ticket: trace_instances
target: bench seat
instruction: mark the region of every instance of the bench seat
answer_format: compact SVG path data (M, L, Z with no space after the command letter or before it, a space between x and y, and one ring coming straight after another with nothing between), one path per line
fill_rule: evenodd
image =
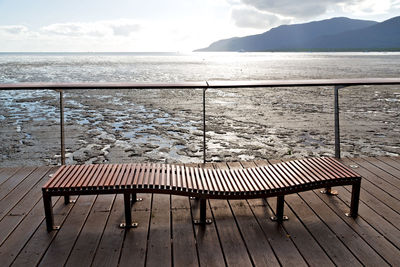
M353 185L351 206L349 216L357 217L361 177L356 173L333 158L321 157L288 161L261 167L241 169L210 169L167 164L145 163L113 164L72 165L60 167L47 183L42 187L47 227L49 231L53 229L53 221L51 196L65 196L67 204L70 195L105 194L119 193L124 194L125 204L125 227L136 226L131 221L130 206L136 199L136 193L158 193L179 195L195 197L200 199L200 223L210 222L205 218L206 212L206 199L240 199L278 197L276 219L281 222L284 218L283 211L284 195L320 188L327 188L329 193L332 186Z

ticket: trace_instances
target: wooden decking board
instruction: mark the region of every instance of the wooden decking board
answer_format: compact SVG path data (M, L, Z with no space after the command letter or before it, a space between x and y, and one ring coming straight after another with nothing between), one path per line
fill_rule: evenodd
M5 197L11 192L27 177L37 168L35 167L24 167L20 169L1 184L0 191L0 200L1 200Z
M321 246L310 233L306 227L303 226L301 222L290 208L287 205L284 214L289 217L289 220L284 222L283 226L288 235L290 236L300 253L308 264L312 266L336 266L329 257ZM271 198L267 200L271 207L276 207L276 198ZM296 201L300 201L297 195L293 195L297 197Z
M49 173L49 169L46 167L40 167L33 172L22 182L13 190L4 197L0 202L0 220L19 202L28 194L35 185L41 181L45 181L49 178L44 176Z
M138 198L139 197L143 198L143 201L135 203L132 210L132 221L138 223L138 227L136 228L125 231L125 235L122 246L121 253L119 261L119 266L132 266L132 263L134 263L138 266L145 266L146 255L148 247L148 241L150 226L152 203L153 198L153 194L138 194ZM124 222L124 216L119 218L120 222ZM123 213L123 204L118 208L122 209L121 215ZM118 227L115 224L114 227Z
M170 195L153 194L153 199L149 232L147 251L146 258L146 266L153 266L157 267L162 266L172 266L171 240L170 199Z
M327 225L341 240L352 253L360 260L362 264L366 265L379 266L383 266L387 265L383 258L371 248L369 244L364 241L358 234L355 234L353 230L339 217L323 202L311 191L299 193L300 197L310 206Z
M7 180L17 172L22 167L16 167L12 168L0 168L0 185Z
M340 217L356 232L380 255L390 264L393 266L400 266L399 249L396 247L374 228L365 220L360 216L355 220L344 215L343 210L347 209L350 207L339 198L327 196L326 194L321 194L317 191L313 192L319 197ZM340 189L340 194L343 194L344 189Z
M10 265L14 261L25 260L33 263L35 260L39 261L40 259L36 253L29 254L31 253L24 254L20 253L21 250L26 251L26 249L32 241L35 236L44 236L48 239L50 239L57 234L56 233L49 235L45 230L43 206L40 200L24 219L16 228L7 239L0 247L0 262L6 266ZM54 219L56 223L61 223L66 217L71 206L64 206L63 201L59 201L60 198L55 198L54 210L62 211L60 215L55 214ZM39 246L33 246L35 250L43 248ZM47 249L48 245L47 243L43 250ZM25 258L27 255L31 255L31 257Z
M387 193L393 197L398 200L400 200L399 189L395 187L391 184L373 172L373 171L367 168L372 166L370 166L364 167L364 164L360 162L352 160L353 159L346 159L351 161L350 165L352 165L357 164L359 167L355 169L358 173L362 175L363 179L362 183L366 180L372 183L380 189ZM343 162L346 162L345 164L348 165L347 163L349 161L343 160ZM366 173L367 174L361 174L365 169Z
M360 217L361 217L365 220L379 232L383 235L398 248L400 249L400 230L395 227L392 223L386 220L371 208L363 203L363 201L360 201L359 209L360 213ZM351 199L351 195L349 191L343 190L339 196L337 197L343 200L349 207Z
M191 212L190 207L190 201L188 197L180 196L171 196L172 235L173 255L173 266L199 266L198 253L193 228Z
M27 192L13 190L13 192L20 192L17 197L21 197L21 193L25 194L22 198L18 199L10 199L9 203L4 201L0 203L0 205L4 212L0 217L0 245L4 242L6 238L10 235L19 224L26 217L41 198L41 186L45 183L47 179L46 175L52 170L47 168L47 172L43 173L39 172L40 176L33 176L37 179L29 182L31 182L32 189ZM8 196L12 196L11 192ZM16 203L14 202L19 201Z
M123 195L119 193L115 198L103 233L95 254L92 264L92 266L100 267L117 266L118 264L122 248L123 241L125 234L125 230L121 228L117 227L124 215L123 202Z
M400 201L396 198L384 190L375 183L374 184L374 180L379 180L380 178L376 176L372 173L367 170L367 169L360 167L361 168L357 168L357 173L359 173L363 178L361 182L361 187L369 193L384 203L395 211L399 211L400 209ZM342 162L346 165L352 165L354 162L347 159L343 159ZM372 179L370 178L373 181L371 181L367 179L369 177L373 177Z
M91 264L100 241L115 197L115 195L99 195L95 201L89 215L69 256L65 266L89 266Z
M389 207L368 192L362 189L361 188L360 196L360 200L366 205L376 212L378 216L380 216L395 227L400 230L400 214ZM344 190L351 194L351 187L344 187L343 191ZM350 197L346 198L350 200Z
M228 266L234 265L241 266L251 266L251 261L247 252L246 247L243 241L234 219L231 211L229 205L228 201L224 200L210 200L210 204L216 228L222 248L226 262Z
M229 200L228 203L235 220L238 229L247 251L252 264L256 266L277 266L279 263L269 243L256 219L252 213L248 203L246 200ZM234 162L230 163L218 163L214 164L214 167L224 169L243 169L242 165L238 162Z
M53 240L43 257L41 261L39 266L55 266L64 265L66 262L70 253L73 248L80 233L84 225L92 207L97 196L93 195L85 195L78 198L69 215L64 222L63 227L58 231L57 238Z
M400 176L400 170L398 173L396 169L391 169L396 173L390 173L390 167L386 167L388 168L384 170L378 166L374 165L376 164L380 164L378 160L377 163L373 164L374 163L370 161L370 159L359 158L357 159L352 159L355 163L362 166L370 171L392 186L399 190L400 190L400 179L396 178Z
M297 248L295 244L286 231L283 226L276 223L270 220L270 217L274 215L273 211L268 204L268 200L252 199L248 200L249 205L259 224L262 227L265 237L266 235L280 263L285 266L297 265L302 266L307 266L307 263ZM265 166L270 165L268 161L263 160L261 161L257 161L257 166Z
M366 160L377 167L391 175L396 179L394 180L392 179L394 184L395 183L397 184L400 180L400 170L394 167L393 167L386 162L378 159L376 158L367 158Z
M145 200L132 205L132 219L139 222L139 227L125 231L117 226L124 220L123 195L108 195L100 197L111 200L103 202L87 196L79 196L76 204L64 205L62 197L53 197L55 225L63 224L61 230L48 233L45 227L41 188L54 168L0 168L0 213L0 239L5 240L0 246L0 262L2 266L46 266L50 263L73 265L112 266L131 266L133 262L136 266L152 265L218 266L245 265L253 266L273 265L342 265L356 266L361 264L372 265L400 265L400 201L398 184L400 165L400 157L376 157L378 158L343 159L343 163L360 166L353 170L367 177L362 180L359 216L356 220L343 216L349 210L351 186L339 187L339 196L320 195L319 190L285 196L285 214L291 218L280 226L268 219L275 209L276 198L230 201L216 200L211 213L208 206L207 216L215 220L212 224L204 226L192 225L191 220L199 217L199 201L177 196L162 195L167 201L158 200L152 211L152 194L137 194ZM258 162L206 164L207 168L248 168L260 164L269 164L263 160ZM234 251L242 255L232 257ZM229 231L234 237L227 237ZM150 215L153 210L155 217Z
M203 225L194 225L195 235L197 245L199 262L201 266L219 266L224 265L224 258L221 246L218 237L214 222L213 223L205 226ZM190 202L192 211L193 218L198 219L200 216L199 205L199 201L194 200ZM210 209L209 201L207 201L207 218L213 219Z
M385 156L377 156L379 157L374 157L377 159L392 167L398 169L396 170L400 170L400 160L395 160L394 158ZM399 178L400 180L400 177L398 177Z
M338 237L314 212L297 194L296 194L286 196L285 198L287 203L290 209L302 223L314 238L319 245L323 248L327 255L336 265L341 266L361 266L361 263L359 261L349 250L341 241Z
M284 266L308 266L306 262L289 236L282 226L277 224L269 219L274 214L268 205L269 204L265 204L265 200L256 199L248 200L249 206L257 220L263 231L265 236L267 237L280 263Z

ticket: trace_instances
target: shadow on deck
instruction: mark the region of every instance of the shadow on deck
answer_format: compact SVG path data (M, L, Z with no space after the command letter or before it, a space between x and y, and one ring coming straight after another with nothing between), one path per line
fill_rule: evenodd
M142 194L143 201L135 204L132 209L133 220L139 222L139 227L126 231L117 227L124 219L123 195L79 196L75 204L64 205L63 198L53 198L55 223L63 225L60 230L48 233L45 226L43 205L41 197L41 188L57 167L28 167L0 169L0 263L4 266L32 266L38 264L44 266L144 266L196 266L200 265L223 266L307 265L340 266L355 266L359 265L380 266L389 265L400 266L400 157L344 158L345 165L350 165L363 177L360 202L359 217L355 220L344 215L348 211L351 196L349 187L338 188L339 196L327 196L314 191L285 196L285 211L290 219L279 225L269 220L276 205L276 198L248 200L208 200L208 216L212 216L213 224L204 227L192 225L192 219L199 217L199 202L186 197L152 194ZM208 164L212 168L242 168L269 163L265 161L241 163L224 163Z

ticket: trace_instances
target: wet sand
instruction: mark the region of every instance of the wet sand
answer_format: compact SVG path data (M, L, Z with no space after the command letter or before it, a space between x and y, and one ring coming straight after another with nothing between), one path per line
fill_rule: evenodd
M177 163L202 162L203 151L202 96L202 90L98 90L65 92L65 124L67 164L118 162L160 162ZM334 156L333 104L333 89L329 87L291 88L207 90L206 109L207 161L230 161L313 156ZM39 165L54 165L60 163L59 99L56 91L32 91L0 93L0 132L0 166ZM342 156L400 155L400 86L363 86L340 89L340 119Z

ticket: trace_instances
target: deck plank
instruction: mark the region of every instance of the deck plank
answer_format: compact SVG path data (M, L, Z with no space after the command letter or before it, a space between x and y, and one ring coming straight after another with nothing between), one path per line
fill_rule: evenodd
M397 170L389 166L384 170L379 166L383 166L379 160L374 160L373 158L367 157L369 158L362 158L352 159L355 163L360 165L366 168L386 182L395 187L400 191L400 171ZM392 171L393 173L389 172Z
M12 176L19 170L22 168L20 167L10 167L6 168L0 168L0 185L7 180Z
M363 174L362 173L363 180L367 180L393 197L398 200L400 200L400 190L381 177L377 174L374 172L376 172L378 168L377 168L371 164L366 163L361 160L348 159L344 160L342 161L348 163L349 161L352 162L348 165L353 165L355 164L359 167L354 169L356 172L361 171L361 169L367 170L368 174L367 175ZM386 176L383 172L379 174L385 177Z
M252 264L249 254L247 252L246 246L235 221L234 217L230 208L229 202L226 200L219 200L211 199L210 204L217 231L227 265L230 266L251 266ZM213 165L209 167L215 168Z
M99 195L94 203L89 215L69 256L65 266L90 266L91 264L100 241L111 209L113 203L116 195Z
M11 192L27 177L37 168L35 167L25 167L21 168L1 184L0 191L0 201L4 198Z
M388 173L394 177L398 180L400 180L400 169L394 167L388 163L388 160L384 160L372 157L368 157L367 160L372 164L378 167L382 170Z
M197 244L199 262L201 266L219 266L224 265L224 258L220 243L218 237L215 225L213 220L213 223L208 225L194 225L195 236ZM190 202L193 218L197 220L200 216L199 200L194 200ZM210 206L207 199L207 218L213 219Z
M120 259L119 266L132 266L132 263L134 263L138 266L145 266L146 255L147 251L149 230L149 226L151 215L151 210L152 204L153 194L138 194L137 197L143 198L143 201L138 202L133 205L132 209L132 221L138 223L138 227L133 229L125 230L125 236L123 241ZM124 222L123 211L124 207L123 204L118 208L122 209L121 214L122 216L119 218L120 222Z
M199 264L197 254L197 250L195 236L193 230L193 225L190 207L190 201L188 197L180 196L173 196L172 194L171 199L172 230L173 258L174 266L198 266Z
M392 208L395 211L400 211L400 201L377 185L377 183L374 183L374 180L379 180L379 177L378 177L369 171L369 170L362 167L360 167L355 169L356 172L360 174L363 178L361 182L361 187L369 193L384 203L390 204L388 206ZM345 165L349 166L353 164L354 162L348 159L342 159L342 161Z
M392 167L398 169L396 170L400 170L400 161L399 159L400 157L394 158L396 157L381 156L377 156L379 157L374 157L376 158L388 165Z
M0 202L0 207L2 210L0 218L0 244L2 244L5 240L13 231L18 225L22 221L41 198L41 188L47 180L47 174L54 170L47 168L44 170L40 170L34 173L36 175L32 175L33 180L30 181L29 185L24 186L20 188L7 195L7 197ZM28 190L26 191L20 191L22 190Z
M143 194L137 194L145 200L132 205L132 219L139 222L139 228L124 230L116 226L124 220L123 195L91 196L79 196L76 204L64 205L63 198L53 196L55 224L62 224L61 230L48 233L45 226L41 188L52 168L0 168L0 237L3 241L0 245L0 261L3 266L68 265L117 266L146 265L203 266L244 265L251 266L304 265L319 266L333 265L400 265L400 201L398 184L400 167L400 157L343 158L346 165L359 165L354 170L364 176L361 185L359 216L356 220L343 216L348 211L351 195L351 186L338 187L339 195L335 197L321 195L318 190L285 196L285 214L291 217L280 226L268 219L275 209L276 199L229 200L208 200L207 216L214 219L214 224L203 226L194 226L191 221L199 215L199 201L177 196L161 195ZM207 164L207 167L228 168L245 168L268 163L264 161Z
M171 239L171 231L170 204L170 200L171 196L169 195L153 194L153 200L151 214L151 219L149 229L148 245L147 249L146 260L146 266L152 266L156 267L163 266L172 266Z
M188 197L171 195L171 205L172 227L173 260L173 266L198 266L199 264L198 255L193 224L193 219L191 213L191 209L190 200ZM192 165L184 165L187 167L194 166Z
M48 240L52 240L53 237L57 235L57 231L53 231L51 234L47 233L44 222L44 214L42 201L40 199L34 207L24 219L15 229L12 233L2 245L0 248L0 262L5 266L10 265L13 261L18 262L29 262L29 265L36 265L39 261L42 254L40 255L41 249L46 250L49 244ZM56 211L54 215L54 221L59 224L64 221L68 214L71 206L65 206L61 200L61 198L55 198L53 209ZM41 247L42 242L36 243L38 235L39 237L44 239L46 243ZM33 251L34 249L36 253L29 253ZM17 261L15 259L18 255ZM26 266L25 264L20 266Z
M362 266L359 262L352 254L342 243L318 217L305 203L296 193L291 195L285 196L286 202L285 213L291 215L288 221L283 223L288 232L285 231L286 235L286 239L290 239L293 243L298 241L294 237L300 234L299 232L304 230L292 229L290 221L297 217L305 227L318 244L326 253L324 259L328 258L327 263L329 265L332 261L338 265L344 265L349 264L353 266ZM301 250L307 258L310 264L319 259L310 259L311 255L304 251L305 244L298 242L296 249ZM288 248L285 247L285 243L281 241L280 243L277 243L278 247L284 247L282 251L275 249L276 253L280 253L280 258L286 260L285 252ZM258 161L256 166L264 166L270 164L266 161ZM316 253L321 253L316 244L308 244L308 246L312 246L316 248ZM267 203L275 204L276 202L274 198L270 198ZM289 214L292 210L293 215ZM308 235L306 239L311 238ZM301 235L305 235L304 231ZM288 228L286 226L288 222Z
M378 231L382 234L396 246L400 249L400 230L395 226L384 218L378 214L371 208L360 201L359 210L359 215L363 218ZM350 191L343 190L341 194L337 196L342 200L349 206L351 199L351 195Z
M349 209L349 205L347 203L343 202L341 198L328 196L325 194L321 194L316 190L313 192L319 197L340 217L356 232L380 255L390 264L393 266L400 266L399 249L394 246L390 241L386 239L384 235L380 233L364 219L365 213L363 210L360 210L360 214L356 220L352 218L345 216L343 211ZM346 193L345 189L340 190L340 194L343 198L343 194L348 194L347 199L350 197L350 193Z
M64 222L64 223L56 236L52 241L49 247L43 257L39 265L40 266L57 266L65 264L72 249L85 223L86 219L90 212L96 199L96 195L87 195L78 197L69 215Z
M309 265L316 266L334 266L334 264L319 244L309 232L306 228L304 228L300 221L290 208L286 208L285 215L289 217L289 220L284 222L283 226L295 244L301 254ZM276 206L276 198L269 198L268 202L271 208ZM298 201L300 200L297 194L294 194L294 198Z
M243 200L230 200L230 205L245 243L252 261L255 266L279 266L279 262L268 240L257 221L252 212L247 201ZM240 168L244 166L239 163L238 163L228 165L233 168ZM228 164L220 163L216 165L220 168L224 168Z
M339 217L323 202L311 191L299 193L299 194L304 201L313 209L324 222L340 239L353 253L364 265L379 266L386 266L387 264L381 257L381 256L374 251L367 242L366 242L357 234Z
M123 203L123 195L119 193L116 197L114 201L102 236L93 261L92 266L101 267L118 266L119 259L122 248L123 241L125 234L125 230L117 226L121 223L121 219L124 215Z

